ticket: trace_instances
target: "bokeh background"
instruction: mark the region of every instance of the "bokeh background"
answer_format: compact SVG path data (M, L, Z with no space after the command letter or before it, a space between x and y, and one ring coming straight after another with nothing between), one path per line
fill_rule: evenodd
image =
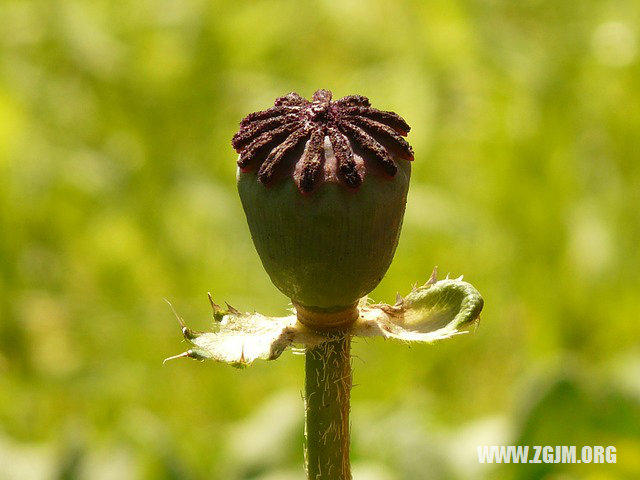
M258 362L246 370L184 360L162 364L163 359L184 349L177 323L162 298L168 298L195 329L206 329L211 320L206 291L240 309L284 315L289 302L270 283L253 248L235 188L235 158L229 141L243 115L269 106L275 97L294 91L308 97L318 88L332 89L335 97L356 93L369 96L377 108L399 111L413 127L409 137L417 154L401 243L390 271L371 297L387 302L429 276L433 266L472 282L485 296L486 307L476 332L432 346L409 346L385 341L357 341L354 347L355 382L352 409L354 479L640 479L640 157L640 4L632 0L584 0L579 2L486 0L382 1L207 0L71 1L0 0L0 479L302 479L302 357L288 352L276 362ZM488 444L617 446L617 465L479 465L475 446Z

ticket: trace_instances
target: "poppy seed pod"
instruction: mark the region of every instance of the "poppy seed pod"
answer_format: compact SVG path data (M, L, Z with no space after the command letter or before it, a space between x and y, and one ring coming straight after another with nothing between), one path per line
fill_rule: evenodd
M378 285L390 265L398 242L408 191L413 150L404 138L411 128L398 114L374 109L366 97L352 95L333 101L330 91L318 90L310 101L294 93L276 99L272 108L247 115L231 143L239 154L237 184L253 241L265 269L276 287L291 299L296 308L318 313L353 310L358 301Z

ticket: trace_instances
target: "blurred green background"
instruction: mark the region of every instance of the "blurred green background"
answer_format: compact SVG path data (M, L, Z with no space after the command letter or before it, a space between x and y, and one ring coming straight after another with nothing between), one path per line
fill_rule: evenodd
M409 346L385 341L356 341L352 414L354 479L367 480L412 479L599 479L640 478L640 209L640 4L633 0L586 0L578 2L486 0L385 1L381 0L254 1L156 0L120 2L0 0L0 479L302 479L302 357L287 352L276 362L259 362L242 371L219 364L177 361L162 365L162 359L183 350L179 328L163 298L168 298L195 329L204 329L212 322L206 292L241 309L284 315L289 302L270 283L253 248L235 188L235 159L230 140L244 114L270 106L274 98L294 90L308 98L319 87L333 90L334 98L355 93L370 96L375 107L399 111L413 128L409 138L417 154L401 243L390 271L371 297L388 302L428 277L433 266L472 282L485 296L486 307L476 332L432 346ZM616 445L617 465L479 465L475 446L487 444L558 445Z

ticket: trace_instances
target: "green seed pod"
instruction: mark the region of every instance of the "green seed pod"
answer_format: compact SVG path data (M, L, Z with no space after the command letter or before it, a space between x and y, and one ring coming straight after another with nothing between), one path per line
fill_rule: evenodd
M330 91L318 90L310 102L294 93L276 99L273 107L249 115L243 119L232 143L240 155L238 162L238 189L254 243L265 269L276 287L291 299L297 308L317 314L353 309L358 300L377 286L389 267L397 245L406 203L413 151L404 138L410 128L399 115L372 108L367 97L348 96L332 102Z

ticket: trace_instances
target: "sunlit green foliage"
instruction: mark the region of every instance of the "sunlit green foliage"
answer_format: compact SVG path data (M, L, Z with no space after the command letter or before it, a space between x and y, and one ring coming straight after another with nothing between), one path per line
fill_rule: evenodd
M300 478L302 471L302 358L290 355L240 371L219 365L161 361L181 348L178 327L163 299L168 297L191 326L205 328L211 320L206 291L240 309L283 315L288 301L270 283L253 248L235 189L235 156L229 142L242 116L293 90L307 97L318 88L332 89L335 97L356 93L369 96L376 107L400 112L413 128L409 137L416 153L407 214L395 262L372 298L392 303L396 292L425 281L436 264L442 274L465 275L482 293L487 303L477 332L435 346L410 348L384 341L359 342L354 346L353 459L355 479L408 479L531 478L566 473L576 478L640 478L640 301L640 5L634 0L537 1L407 0L237 1L177 0L116 2L0 0L0 479L83 478L178 478L271 479ZM476 463L476 444L616 445L617 466L487 467Z

